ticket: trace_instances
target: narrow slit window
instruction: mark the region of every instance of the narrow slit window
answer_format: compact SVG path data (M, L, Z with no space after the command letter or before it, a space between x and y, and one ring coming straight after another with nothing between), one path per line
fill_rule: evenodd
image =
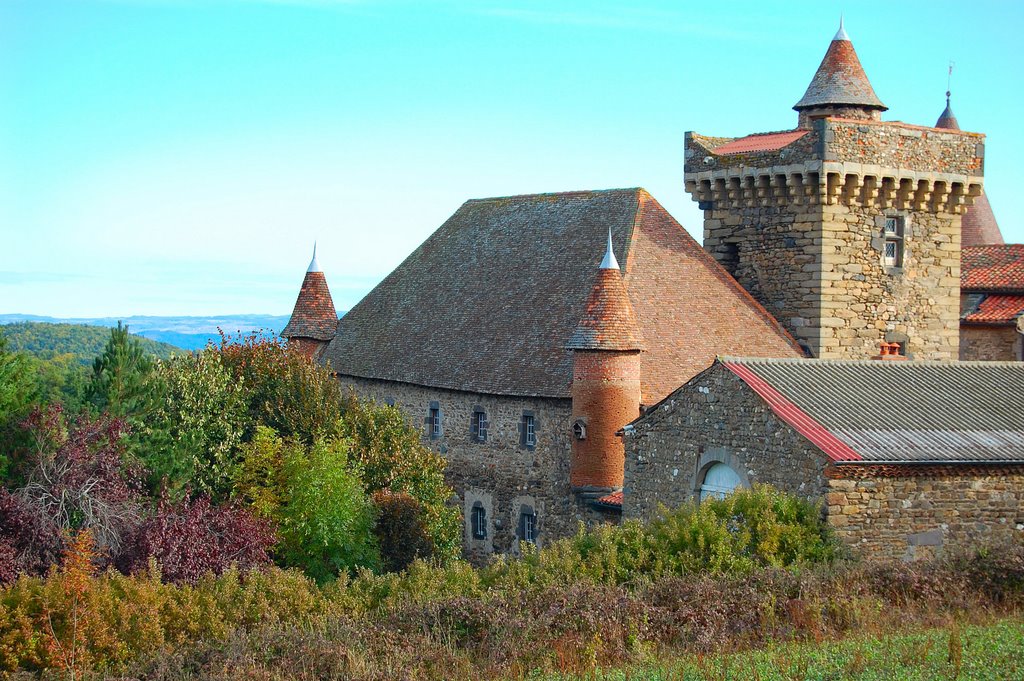
M480 502L476 502L473 507L471 515L472 535L474 539L481 540L487 538L487 529L486 510Z
M441 414L439 406L437 403L431 403L428 414L427 422L429 435L431 439L435 439L440 438L442 433L441 422Z

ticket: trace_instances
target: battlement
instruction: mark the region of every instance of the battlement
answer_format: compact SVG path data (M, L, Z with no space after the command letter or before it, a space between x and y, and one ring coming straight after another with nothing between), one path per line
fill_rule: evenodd
M984 165L984 138L982 134L909 125L904 123L828 118L815 120L811 129L751 135L740 138L711 137L688 132L685 139L685 189L706 210L714 207L735 209L794 205L857 205L873 208L960 214L982 193Z

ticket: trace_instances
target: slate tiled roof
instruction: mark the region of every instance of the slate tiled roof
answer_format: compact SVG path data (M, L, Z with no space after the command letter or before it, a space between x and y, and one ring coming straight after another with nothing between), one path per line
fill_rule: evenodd
M643 350L644 346L635 313L633 310L619 268L609 269L602 268L597 270L597 280L585 303L583 315L567 344L567 348L579 350L601 350L618 351Z
M714 153L724 155L763 151L773 151L781 149L810 132L806 130L793 130L781 132L754 134L741 138L736 139L713 149Z
M1014 324L1024 313L1024 295L1005 295L1001 294L989 295L982 294L974 297L970 305L961 316L962 322L985 324Z
M338 321L336 310L323 271L307 271L305 276L289 322L281 333L283 338L309 338L328 342L334 337Z
M469 200L338 322L338 332L323 356L339 374L489 394L570 398L572 380L572 351L565 347L584 312L609 231L624 274L623 278L647 351L641 354L641 391L644 404L654 403L704 368L720 353L766 356L799 356L796 341L643 189L618 189Z
M798 111L809 108L836 105L856 105L883 111L888 109L877 97L862 67L852 44L848 39L842 39L838 36L833 40L802 98L793 108Z
M1024 244L1008 244L964 247L962 251L961 268L961 290L994 293L1024 293Z
M722 357L719 361L769 403L775 413L837 462L891 463L987 463L1024 462L1024 362L955 362L947 363L821 360L778 360Z

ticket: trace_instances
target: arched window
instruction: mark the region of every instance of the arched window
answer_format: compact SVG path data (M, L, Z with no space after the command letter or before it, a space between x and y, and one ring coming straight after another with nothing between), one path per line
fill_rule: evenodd
M724 463L718 462L710 466L706 472L700 488L700 501L712 496L719 498L723 498L742 484L740 477L734 470Z

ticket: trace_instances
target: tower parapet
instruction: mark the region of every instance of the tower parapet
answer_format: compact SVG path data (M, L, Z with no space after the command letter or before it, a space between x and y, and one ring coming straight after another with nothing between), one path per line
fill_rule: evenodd
M961 215L983 193L984 135L873 119L824 116L807 120L804 128L737 138L711 137L688 132L685 139L685 188L704 211L704 247L815 356L826 358L867 358L875 354L880 342L899 342L902 352L919 359L956 359L958 355L959 273ZM819 112L844 98L835 96L832 101L812 101L809 110ZM885 106L868 103L855 104L878 114Z

